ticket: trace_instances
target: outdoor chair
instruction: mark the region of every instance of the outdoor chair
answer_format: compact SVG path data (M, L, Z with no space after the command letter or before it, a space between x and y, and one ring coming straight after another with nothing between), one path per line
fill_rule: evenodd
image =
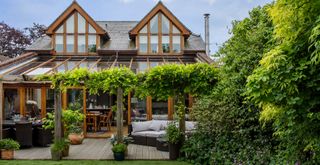
M34 136L33 140L34 138L33 144L37 146L40 146L45 147L49 144L52 143L53 139L53 135L52 130L47 130L41 127L36 127L38 128L34 129L34 133L33 138Z
M11 132L10 128L3 128L2 130L2 134L3 138L2 136L3 139L8 138L12 138L11 133Z
M32 124L31 122L28 122L24 123L16 123L15 126L15 133L17 142L19 143L21 147L32 147L32 145L33 139L32 141L33 135L32 137L33 133Z
M111 122L112 114L112 110L110 110L107 115L101 115L100 118L99 124L99 128L101 131L101 127L107 127L107 130L111 131Z

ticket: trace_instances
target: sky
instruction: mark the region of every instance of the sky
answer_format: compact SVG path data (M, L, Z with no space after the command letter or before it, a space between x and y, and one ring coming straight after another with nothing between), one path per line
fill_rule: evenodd
M210 13L210 44L211 54L215 53L218 49L230 36L229 32L232 20L241 20L248 16L248 12L253 8L260 5L261 6L272 1L273 0L161 0L183 24L195 34L200 34L204 39L204 13ZM30 27L34 22L48 26L71 4L73 0L0 0L0 20L16 28ZM159 0L76 0L92 18L97 21L139 21L156 5Z

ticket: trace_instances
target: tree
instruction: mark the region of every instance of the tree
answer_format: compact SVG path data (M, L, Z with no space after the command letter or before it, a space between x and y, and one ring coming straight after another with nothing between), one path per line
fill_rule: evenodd
M0 37L1 35L0 42L0 54L2 54L9 57L15 57L23 53L26 47L32 44L33 42L44 34L45 34L46 27L43 25L38 24L34 23L32 27L24 28L24 30L14 29L16 28L11 27L3 22L0 22Z
M248 98L263 109L260 119L265 122L273 122L276 137L280 138L280 144L278 147L278 156L277 160L279 164L301 162L307 164L320 164L320 140L319 136L320 128L320 88L319 77L320 68L319 64L320 56L320 49L319 45L320 37L320 0L279 0L268 10L275 27L275 38L279 41L279 45L274 46L271 50L264 54L263 58L260 62L261 66L254 70L253 75L249 76L247 86L247 92Z
M273 26L267 11L270 5L263 7L256 7L249 12L249 17L242 20L233 22L233 26L231 30L232 36L229 40L225 42L216 55L220 56L222 65L219 69L219 81L209 96L202 97L198 98L192 109L191 114L198 122L197 129L195 133L188 139L183 147L187 160L194 164L269 164L273 152L274 140L272 137L272 131L267 123L264 128L259 122L260 109L251 102L246 100L243 94L246 90L246 80L248 76L252 74L253 70L259 66L259 62L265 52L267 52L276 44L273 38Z
M179 118L179 125L180 129L184 134L185 128L185 111L184 98L185 94L190 94L196 97L196 96L206 94L214 87L217 81L217 75L216 68L212 65L201 63L196 64L184 65L171 64L159 66L153 68L142 77L142 84L139 86L141 91L144 93L144 97L147 96L151 96L161 100L166 100L170 97L175 98L176 102L176 107Z
M46 30L46 26L36 23L33 23L33 26L31 27L24 28L25 32L26 30L27 35L30 40L31 44L32 43L45 34Z
M0 22L0 54L2 54L9 57L14 57L19 55L23 53L24 49L31 43L29 39L24 33L23 31L15 29L16 28L11 27L3 22Z

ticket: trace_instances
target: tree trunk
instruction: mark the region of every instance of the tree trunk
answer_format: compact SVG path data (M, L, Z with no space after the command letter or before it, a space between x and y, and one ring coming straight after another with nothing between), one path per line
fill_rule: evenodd
M4 81L0 80L0 139L4 138L3 137L2 131L3 127L2 129L3 125L3 96L4 98L3 92L4 94L3 86L3 82Z
M117 116L116 114L117 120L117 141L118 143L122 143L123 141L123 101L122 103L123 97L123 90L120 88L118 88L117 91Z
M55 121L54 136L54 140L57 141L61 140L62 138L62 112L61 95L61 91L56 89L54 91L54 96L55 100L54 98L55 106L55 116L54 116L55 118L54 123Z

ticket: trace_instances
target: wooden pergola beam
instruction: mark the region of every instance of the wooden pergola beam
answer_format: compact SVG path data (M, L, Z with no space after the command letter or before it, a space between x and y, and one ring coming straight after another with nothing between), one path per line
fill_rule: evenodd
M180 57L178 57L178 61L179 60L181 64L185 65L183 61L182 61Z
M72 58L70 56L69 58L57 65L50 70L45 73L46 74L50 73L51 71L55 71L53 70L64 64L70 59Z
M79 66L83 61L87 59L88 58L84 58L80 61L71 69L69 70L71 71L79 67Z
M21 75L27 74L37 69L38 68L43 66L51 62L57 58L55 57L53 58L51 58L51 59L47 61L42 63L35 67L26 71L27 72L23 72L22 74L19 75Z
M99 58L88 70L90 71L91 70L103 59L101 58Z
M130 61L129 68L130 69L131 69L133 61L133 56Z
M117 62L117 58L116 57L114 61L111 66L112 67L114 67L116 62Z

